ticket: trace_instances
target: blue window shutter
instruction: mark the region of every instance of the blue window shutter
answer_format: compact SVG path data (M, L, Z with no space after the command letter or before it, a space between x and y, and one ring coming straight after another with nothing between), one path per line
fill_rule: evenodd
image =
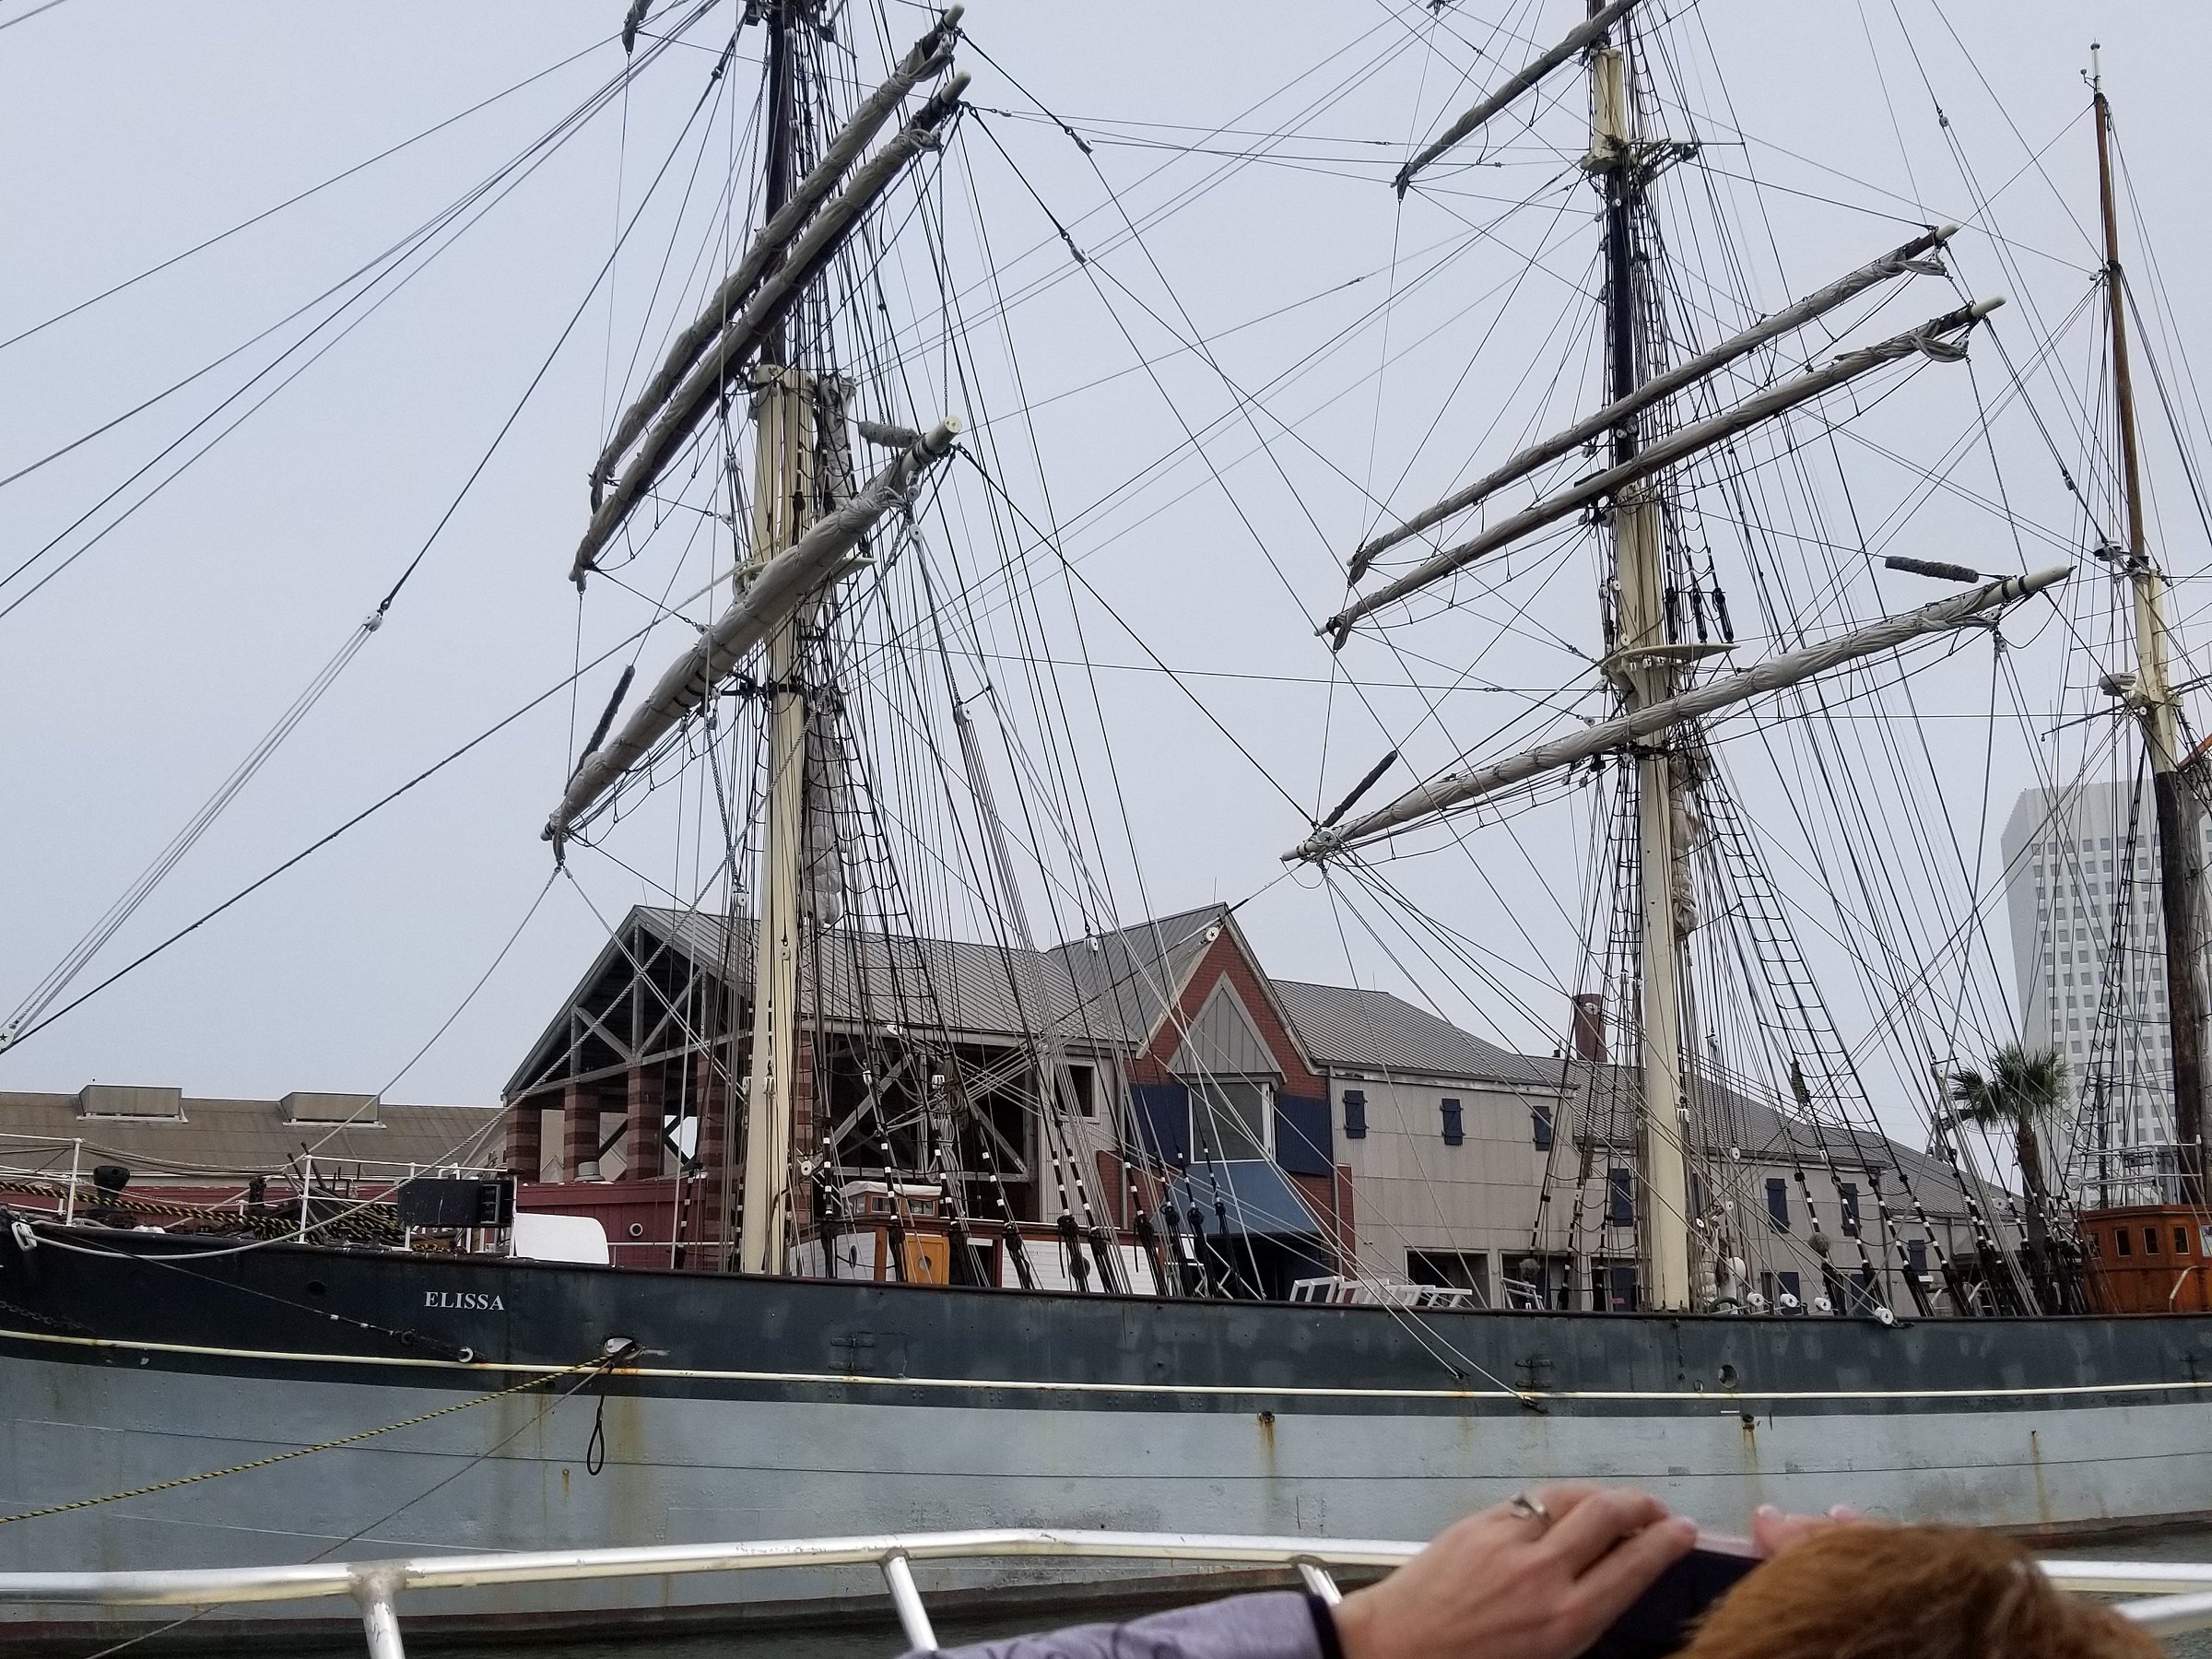
M1364 1139L1367 1134L1366 1098L1362 1090L1346 1090L1343 1096L1344 1118L1344 1133L1347 1139Z
M1547 1151L1552 1148L1554 1142L1554 1122L1552 1111L1547 1105L1539 1102L1532 1105L1532 1137L1535 1149Z
M1334 1169L1331 1113L1327 1099L1277 1094L1275 1098L1275 1163L1288 1173L1313 1176L1330 1176Z
M1787 1232L1791 1226L1787 1183L1783 1178L1769 1178L1766 1183L1767 1204L1771 1222L1776 1231Z
M1800 1274L1794 1271L1783 1271L1777 1275L1779 1293L1802 1300Z
M1465 1141L1461 1103L1458 1100L1447 1098L1441 1101L1442 1138L1447 1146L1459 1146Z
M1840 1188L1842 1230L1846 1236L1858 1236L1861 1225L1858 1187L1853 1183L1841 1183Z
M1925 1240L1912 1240L1907 1241L1906 1247L1910 1270L1915 1274L1924 1274L1927 1270L1927 1248Z
M1189 1091L1182 1084L1131 1085L1136 1144L1142 1151L1178 1168L1187 1168L1190 1162L1191 1118Z
M1632 1171L1625 1167L1614 1167L1607 1171L1607 1224L1618 1227L1632 1227L1635 1223L1634 1202L1634 1179Z

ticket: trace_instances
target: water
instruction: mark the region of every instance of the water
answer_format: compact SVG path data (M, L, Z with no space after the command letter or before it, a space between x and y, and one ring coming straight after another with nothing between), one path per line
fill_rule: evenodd
M2212 1561L2212 1530L2192 1529L2129 1538L2124 1542L2055 1549L2045 1552L2057 1559L2203 1562ZM2168 1639L2165 1646L2179 1659L2212 1659L2212 1630L2200 1630Z

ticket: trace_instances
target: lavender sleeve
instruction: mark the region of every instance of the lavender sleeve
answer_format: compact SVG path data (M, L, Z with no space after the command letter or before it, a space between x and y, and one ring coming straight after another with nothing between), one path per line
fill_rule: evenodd
M953 1649L935 1650L935 1659L1341 1659L1328 1609L1314 1598L1291 1591L1242 1595L1118 1624L1096 1624ZM931 1659L918 1652L906 1659Z

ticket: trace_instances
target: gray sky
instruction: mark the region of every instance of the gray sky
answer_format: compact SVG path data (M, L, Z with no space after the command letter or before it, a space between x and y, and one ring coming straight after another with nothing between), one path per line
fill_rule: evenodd
M1304 824L1253 760L1304 804L1333 801L1390 740L1340 687L1312 621L1335 608L1358 539L1578 402L1584 328L1548 404L1518 377L1570 355L1542 333L1568 312L1594 244L1585 190L1491 243L1468 234L1559 169L1532 143L1399 208L1385 181L1491 73L1469 66L1500 19L1548 41L1572 21L1563 1L1465 0L1439 19L1419 4L1144 4L972 0L967 32L1027 94L971 53L982 119L1052 210L1098 258L1077 273L996 149L962 140L1001 261L1053 279L1009 320L1052 497L1085 577L1252 754L1241 756L1171 683L1150 671L1098 676L1143 879L1118 853L1123 917L1245 896L1277 877ZM0 622L10 809L0 818L0 1003L14 1004L130 881L313 675L433 531L606 260L618 222L696 103L735 14L725 3L629 93L189 471ZM370 6L0 0L0 338L10 336L550 65L584 55L480 112L251 229L0 351L0 477L238 346L362 264L495 168L613 72L619 0ZM1677 31L1716 173L1765 179L1764 220L1739 223L1751 291L1765 309L1903 240L1921 219L1971 220L1986 194L2005 244L1972 224L1957 265L1975 291L2012 295L2000 327L2017 359L2087 291L2093 192L2079 78L2092 37L2185 347L2206 350L2202 198L2189 139L2212 18L2192 6L1929 1L1782 6L1701 0ZM538 896L550 857L536 837L571 754L568 699L557 699L324 853L1 1060L0 1083L73 1089L87 1080L176 1083L201 1093L382 1088L453 1010ZM579 647L575 592L562 580L584 512L584 476L661 247L642 236L602 291L379 632L253 785L77 983L89 984L568 673ZM1402 636L1427 662L1356 642L1380 722L1426 769L1527 715L1522 693L1564 685L1595 653L1587 560ZM1408 867L1404 878L1431 909L1522 967L1501 997L1444 1008L1479 1032L1533 1044L1571 973L1571 805L1501 836L1480 858ZM396 1093L488 1100L602 937L609 915L646 890L604 861L549 895L510 959ZM63 535L44 571L113 514L65 528L275 355L267 344L0 493L8 569ZM2042 438L2015 407L1996 418L2013 508L2049 531L2043 546L2014 535L1970 500L1939 496L1890 548L1995 571L2044 562L2075 532ZM1282 881L1242 914L1277 973L1397 983L1391 959L1322 896ZM2003 746L1972 719L1928 722L1968 863L2034 773L2018 731ZM1928 455L1973 423L1974 397L2001 401L2003 368L1979 343L1973 375L1933 368L1867 429L1883 445ZM1869 521L1912 500L1912 476L1870 450L1849 456L1853 501ZM1782 843L1791 842L1788 766L1745 744L1744 794ZM1183 465L1103 512L1081 512L1176 444L1180 419L1207 431L1208 465ZM2069 674L2059 629L2023 628L2015 665L2046 707ZM1983 711L1986 650L1933 672L1930 712ZM2168 560L2185 576L2205 554L2177 475L2160 496ZM585 655L636 623L620 594L594 585L582 612ZM1935 596L1924 586L1859 583L1809 621ZM1085 620L1091 654L1142 669L1147 657L1096 609ZM1882 322L1902 327L1955 302L1934 282L1908 289ZM1142 216L1210 177L1180 212L1115 244L1120 211ZM620 850L678 882L668 845L639 832ZM1472 664L1440 723L1419 721L1426 694ZM1223 379L1261 395L1262 453ZM1172 351L1182 329L1214 337L1218 369ZM1555 86L1556 140L1581 106L1571 76ZM1094 144L1096 172L1030 98ZM1777 855L1778 880L1808 896L1806 867ZM1294 114L1269 159L1236 161ZM2077 329L2062 376L2088 372Z

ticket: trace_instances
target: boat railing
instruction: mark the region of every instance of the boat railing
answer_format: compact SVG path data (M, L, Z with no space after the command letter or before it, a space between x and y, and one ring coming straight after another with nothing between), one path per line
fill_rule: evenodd
M1357 1277L1329 1276L1294 1280L1288 1299L1294 1302L1313 1302L1344 1305L1379 1305L1426 1309L1447 1308L1476 1308L1483 1305L1476 1292L1466 1288L1429 1286L1384 1277Z
M359 1609L371 1659L405 1659L398 1599L408 1592L476 1590L494 1586L800 1568L873 1567L880 1574L909 1646L925 1651L938 1646L934 1626L912 1572L912 1563L1049 1558L1277 1568L1295 1571L1309 1590L1333 1604L1341 1597L1332 1569L1392 1569L1417 1554L1422 1545L1400 1541L1042 1529L1003 1529L805 1539L418 1557L411 1559L194 1570L0 1573L0 1605L92 1605L107 1607L194 1607L319 1599L350 1599ZM2134 1597L2117 1604L2121 1613L2157 1637L2212 1627L2212 1564L2048 1559L2040 1563L2052 1581L2076 1592Z
M391 1209L396 1193L412 1182L446 1178L498 1180L501 1173L496 1167L325 1156L306 1152L265 1171L132 1157L123 1187L102 1188L101 1169L121 1157L83 1137L37 1136L0 1131L0 1197L70 1224L83 1212L103 1206L139 1217L145 1225L159 1226L169 1219L255 1209L271 1218L280 1213L290 1220L294 1237L303 1241L319 1231L333 1211Z

